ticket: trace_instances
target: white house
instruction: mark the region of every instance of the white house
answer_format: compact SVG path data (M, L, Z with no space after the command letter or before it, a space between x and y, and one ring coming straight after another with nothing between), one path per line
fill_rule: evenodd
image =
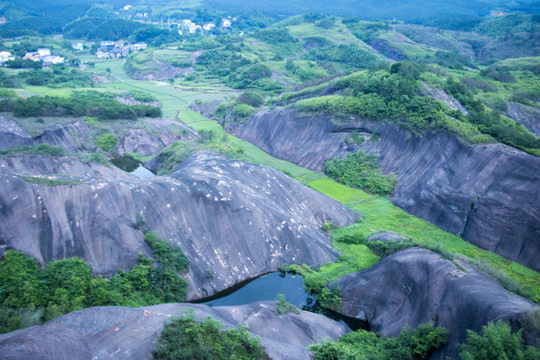
M75 50L81 50L81 52L84 48L83 43L79 41L75 42L72 42L72 48Z
M38 48L37 51L40 57L48 56L51 55L51 50L48 48Z
M213 23L206 23L208 24L204 24L202 28L203 28L203 30L207 31L211 31L212 29L216 27L217 26Z
M224 28L232 27L231 26L231 20L227 19L222 19L222 24L220 25Z
M23 58L24 60L29 59L35 61L40 61L40 56L38 52L27 52Z
M10 60L14 60L15 58L10 52L4 51L0 51L0 63L3 63Z
M108 58L106 59L110 58L110 56L109 52L105 52L100 50L98 50L96 54L97 58L99 59Z
M142 43L138 43L130 45L129 46L130 50L134 52L135 52L146 49L147 48L147 44L143 42Z
M201 26L199 25L194 24L196 23L191 23L188 29L190 34L194 34L199 29L201 29Z
M64 63L65 60L64 57L57 56L53 55L47 55L41 58L43 59L44 64L57 64Z

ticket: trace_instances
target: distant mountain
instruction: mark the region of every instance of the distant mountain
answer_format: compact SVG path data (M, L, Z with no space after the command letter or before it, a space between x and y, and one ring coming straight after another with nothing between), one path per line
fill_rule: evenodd
M233 12L243 12L257 11L279 15L291 15L307 13L328 13L333 15L352 16L361 18L382 20L395 19L406 21L418 21L436 18L481 17L489 15L491 10L512 11L523 11L529 13L540 13L540 2L529 0L518 0L514 1L502 0L497 1L477 0L450 0L435 2L428 0L338 0L331 1L319 0L306 1L302 0L261 0L256 2L245 0L204 0L205 7Z

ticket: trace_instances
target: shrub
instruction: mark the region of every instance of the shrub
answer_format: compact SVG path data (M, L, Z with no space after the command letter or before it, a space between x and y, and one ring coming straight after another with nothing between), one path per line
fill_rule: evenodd
M202 322L197 322L192 309L180 318L176 317L171 318L165 326L152 352L155 359L179 360L184 359L212 359L216 360L241 359L265 359L264 351L257 338L248 333L243 325L236 329L223 330L223 326L220 322L209 317Z
M375 360L398 359L402 360L427 359L434 350L446 344L448 335L448 331L440 326L435 328L430 324L423 324L414 330L404 327L398 336L394 338L386 338L380 337L375 333L364 330L360 330L343 335L337 342L328 341L324 341L319 345L313 345L308 348L315 353L315 360L344 359L366 359Z
M249 105L253 107L258 107L262 105L263 101L262 97L255 93L251 92L244 92L243 94L239 96L236 100L237 103L241 104L245 104Z
M255 111L255 109L251 106L247 104L239 104L234 106L233 111L234 115L238 117L243 119L248 117L252 115Z
M98 306L138 306L151 305L168 302L183 302L185 297L187 281L179 276L179 272L187 272L189 262L180 249L163 242L155 232L144 238L151 246L157 259L157 264L154 269L152 259L139 254L139 263L128 272L121 270L109 279L93 276L91 267L82 260L77 258L63 259L50 262L40 271L38 263L34 259L14 250L7 250L4 258L0 263L0 334L20 327L38 324L69 312L87 307Z
M96 145L104 151L109 152L111 152L115 150L118 145L118 138L113 134L105 134L103 135L102 135L96 139Z
M491 322L482 327L481 335L471 330L467 330L467 340L465 344L461 344L459 354L462 360L515 359L520 359L531 360L540 358L540 350L531 346L527 347L523 345L522 330L512 333L510 324L499 320L495 323Z
M368 155L361 151L349 155L342 159L333 159L326 162L324 171L328 176L345 185L367 190L371 193L376 194L386 195L390 194L393 190L397 181L396 177L392 175L388 176L382 174L376 161L376 157L372 155Z
M278 302L277 307L277 311L279 315L286 314L284 313L292 312L296 314L299 314L300 312L298 308L292 304L288 303L285 298L285 295L280 293L277 297Z

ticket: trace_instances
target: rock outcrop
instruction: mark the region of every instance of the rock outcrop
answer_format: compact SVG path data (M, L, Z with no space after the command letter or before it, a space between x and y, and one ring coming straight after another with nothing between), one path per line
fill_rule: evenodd
M508 105L508 110L506 114L509 117L523 125L527 129L536 136L540 136L540 109L530 106L515 102L510 102Z
M431 323L435 326L442 326L450 330L448 345L433 355L432 359L457 358L457 344L466 341L467 328L479 332L484 325L491 321L501 320L510 321L514 328L518 328L529 311L534 311L539 308L536 304L509 292L493 280L470 269L466 272L458 268L455 264L428 250L417 248L410 248L389 256L368 270L344 276L337 281L343 295L341 312L345 315L368 321L372 331L380 332L384 336L396 336L405 325L415 328L422 323Z
M169 176L141 179L113 167L108 168L96 163L81 164L78 157L56 158L20 156L0 159L0 185L0 247L18 249L35 258L42 264L58 258L77 256L88 262L96 273L109 275L120 269L129 269L136 264L138 252L151 256L151 249L144 243L141 228L157 231L165 240L182 248L190 261L188 299L197 299L225 289L237 283L277 269L280 264L305 263L315 267L338 258L339 254L331 245L331 240L321 229L326 220L342 226L355 222L359 215L331 199L270 168L234 160L209 152L199 152L187 159ZM51 175L45 183L43 174L70 173L69 180L81 180L79 184L65 184L66 178ZM206 279L205 272L209 267L215 275L212 279ZM42 177L32 179L21 177L23 170L26 175Z
M25 131L19 125L13 121L4 117L0 116L0 150L4 150L12 148L17 147L28 145L32 145L33 141L32 137Z
M397 126L355 117L346 125L334 125L326 114L306 116L298 113L294 110L260 111L233 129L235 135L252 143L274 156L319 171L326 159L344 156L359 149L378 156L378 161L384 173L395 173L398 178L398 183L391 197L392 202L410 213L425 219L450 232L461 235L469 242L535 269L540 270L540 220L540 158L501 144L486 144L475 146L460 143L456 137L445 132L427 133L422 137L418 137ZM349 132L368 134L376 131L380 134L381 140L377 142L366 141L360 146L346 141Z
M38 136L32 136L11 119L0 116L0 150L8 149L26 145L35 145L44 143L62 148L69 152L93 152L97 149L92 139L99 137L99 131L83 122L74 119L73 123L46 128ZM164 148L175 141L184 140L194 140L198 138L197 132L175 119L162 119L144 118L135 123L128 121L130 125L128 129L121 126L111 126L112 130L119 138L119 143L116 152L119 156L130 152L136 152L143 157L157 154Z
M278 315L275 302L260 302L242 306L210 308L204 305L186 304L169 304L140 308L118 307L99 307L82 310L68 314L42 325L0 335L0 352L4 360L50 359L61 360L118 359L135 360L152 359L152 350L165 324L171 316L182 316L188 308L192 308L196 317L201 321L209 316L223 323L226 328L235 328L242 324L248 327L249 332L260 337L260 341L270 358L282 360L309 360L310 356L306 347L323 339L327 338L335 340L348 331L344 325L320 315L302 311L299 315L291 313Z

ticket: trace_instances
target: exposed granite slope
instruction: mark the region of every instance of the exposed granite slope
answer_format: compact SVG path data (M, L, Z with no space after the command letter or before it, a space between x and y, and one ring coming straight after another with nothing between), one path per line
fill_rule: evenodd
M0 353L4 360L27 359L84 360L89 359L121 359L132 360L152 359L151 352L167 320L172 316L182 316L188 308L193 308L195 316L202 321L209 316L223 323L226 328L237 327L241 324L246 325L251 333L258 336L267 353L272 359L309 360L310 356L306 347L325 338L336 339L347 331L344 325L320 315L302 311L298 316L292 313L278 315L275 302L259 302L246 305L230 307L208 307L204 305L186 304L169 304L140 308L118 307L98 307L82 310L68 314L42 325L0 335Z
M347 225L357 220L359 215L331 199L270 168L234 160L209 152L199 152L190 157L168 176L145 179L140 179L113 167L107 168L95 163L81 164L77 157L61 158L32 158L20 156L0 160L0 185L0 247L20 250L35 258L42 264L54 259L77 256L88 262L96 273L109 275L120 269L129 269L135 264L139 251L151 256L150 249L144 242L140 226L156 231L168 242L180 246L190 260L188 299L200 298L230 287L239 282L275 270L280 264L305 263L316 267L337 258L339 254L331 245L331 240L321 229L325 221L332 221L339 225ZM31 171L35 174L54 174L69 170L70 178L81 179L82 184L50 186L27 181L16 174L20 171ZM215 274L212 279L206 279L205 272L210 267Z
M433 359L457 358L457 344L466 341L466 330L470 329L479 332L484 325L491 321L501 320L510 321L516 330L528 312L539 308L536 304L509 292L493 280L474 271L464 272L451 262L442 258L439 254L421 248L410 248L387 257L371 268L361 272L344 276L337 281L343 295L342 314L368 321L372 331L380 332L384 336L396 336L405 325L415 328L422 323L431 323L437 326L442 326L450 330L448 345L434 355Z
M540 271L540 264L537 260L540 254L540 158L501 144L487 144L475 146L460 143L454 136L443 132L416 137L398 126L356 117L348 125L338 126L333 124L325 113L307 116L291 110L260 111L242 124L235 126L233 133L275 156L315 170L321 170L325 160L335 157L342 157L359 149L378 156L378 161L384 173L395 173L399 182L391 198L392 202L410 213L425 219L450 232L462 235L469 242ZM382 140L375 143L366 140L361 146L346 141L348 134L354 132L368 134L378 131Z

